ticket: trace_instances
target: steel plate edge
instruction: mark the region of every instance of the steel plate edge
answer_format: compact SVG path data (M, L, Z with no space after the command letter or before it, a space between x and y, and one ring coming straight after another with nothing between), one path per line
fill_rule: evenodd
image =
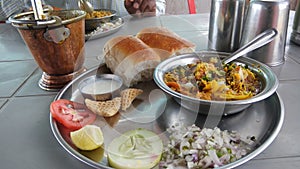
M235 168L253 159L267 148L275 139L278 135L283 125L284 120L285 110L283 102L280 96L277 91L271 96L276 96L280 103L280 112L276 114L278 114L279 118L274 125L275 126L271 133L270 137L262 144L256 149L249 154L238 160L229 164L219 167L219 169ZM62 136L59 132L56 121L53 120L51 113L49 113L50 115L50 124L52 132L56 139L59 143L67 152L80 161L94 168L97 168L112 169L111 167L102 165L102 164L95 162L76 151L69 145L67 143L62 137ZM94 67L75 78L73 81L68 84L58 93L54 99L54 101L61 98L63 93L76 81L81 78L87 74L97 70L101 65Z
M80 161L94 168L112 169L112 168L105 166L103 166L99 163L97 163L79 153L79 152L76 151L69 145L67 143L63 138L62 136L58 131L57 122L53 120L53 118L50 112L49 111L49 116L50 126L53 134L55 138L58 142L67 152ZM61 89L55 97L53 101L60 99L63 93L72 85L73 85L73 82L76 81L81 78L87 74L96 70L100 66L96 66L86 71L74 79Z
M280 103L280 117L276 124L274 125L276 126L269 138L261 145L255 150L249 154L238 160L229 164L220 167L217 169L228 169L235 168L244 164L249 161L254 159L254 158L265 150L275 139L278 135L283 125L285 113L285 110L283 102L280 96L277 91L273 94L276 95Z

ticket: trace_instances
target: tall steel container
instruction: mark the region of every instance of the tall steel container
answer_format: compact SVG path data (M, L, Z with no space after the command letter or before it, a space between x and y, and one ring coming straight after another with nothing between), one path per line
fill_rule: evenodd
M293 22L293 25L292 30L293 28L291 35L290 40L298 45L300 45L300 2L297 6L296 11Z
M232 52L238 49L239 45L242 27L245 9L245 0L212 0L211 7L210 15L209 30L209 37L208 48L212 50L223 52Z
M251 0L245 19L245 23L243 28L241 42L240 47L252 40L255 36L268 29L273 28L277 30L278 34L273 41L266 45L247 54L246 56L255 59L264 63L270 66L276 66L282 64L284 61L285 50L286 38L289 16L289 12L290 8L289 4L289 0Z

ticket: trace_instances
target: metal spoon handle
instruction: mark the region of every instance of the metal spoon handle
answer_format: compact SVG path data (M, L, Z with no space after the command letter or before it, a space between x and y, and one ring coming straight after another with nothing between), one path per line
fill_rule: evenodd
M91 3L86 0L79 0L78 3L79 8L87 12L88 13L93 13L94 9Z
M239 49L229 56L223 59L223 64L227 64L232 61L236 59L241 56L245 55L245 54L258 48L264 45L265 45L273 40L277 34L278 33L277 30L272 28L273 29L269 29L256 36L255 38Z
M31 0L32 5L34 14L35 20L42 20L47 19L44 17L46 17L43 11L42 3L41 0Z

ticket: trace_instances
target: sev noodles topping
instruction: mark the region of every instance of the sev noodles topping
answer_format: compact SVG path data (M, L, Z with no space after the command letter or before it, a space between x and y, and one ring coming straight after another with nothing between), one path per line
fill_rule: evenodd
M86 19L101 18L103 17L112 15L113 14L109 11L108 11L102 10L104 11L93 11L91 14L89 13L86 14Z
M168 87L175 91L188 96L201 99L208 100L240 100L249 98L255 95L260 91L261 83L259 79L256 76L247 66L239 65L235 63L224 65L223 67L217 66L217 62L218 62L216 58L211 58L209 62L198 61L197 63L193 63L181 66L178 66L164 74L164 81Z

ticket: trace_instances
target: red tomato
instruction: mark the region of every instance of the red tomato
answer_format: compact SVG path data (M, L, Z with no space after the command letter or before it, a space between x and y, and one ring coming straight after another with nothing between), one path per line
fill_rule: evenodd
M73 130L77 130L88 124L90 124L94 122L96 118L96 114L92 113L84 104L78 103L68 100L64 99L60 99L51 103L50 107L50 111L52 115L52 117L67 128Z

